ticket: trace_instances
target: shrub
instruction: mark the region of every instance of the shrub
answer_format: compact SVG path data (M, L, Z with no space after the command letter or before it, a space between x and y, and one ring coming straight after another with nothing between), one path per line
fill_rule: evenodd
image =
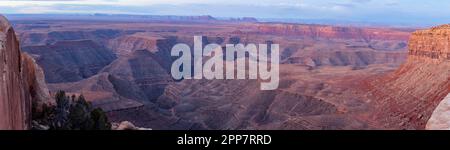
M111 123L109 122L107 117L105 113L102 109L98 108L95 108L91 113L91 118L94 124L93 129L98 130L110 130L111 128Z
M49 126L50 130L111 130L111 125L105 112L101 108L97 108L93 109L91 104L85 99L83 95L77 96L73 95L69 98L64 91L58 91L55 96L56 106L51 106L43 105L42 112L38 114L33 115L33 120L41 124L42 125Z

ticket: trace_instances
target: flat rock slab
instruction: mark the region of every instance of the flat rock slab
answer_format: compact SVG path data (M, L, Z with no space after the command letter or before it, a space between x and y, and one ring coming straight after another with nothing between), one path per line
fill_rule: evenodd
M427 124L426 129L429 130L450 130L450 92L445 99L442 101L434 111L430 119Z

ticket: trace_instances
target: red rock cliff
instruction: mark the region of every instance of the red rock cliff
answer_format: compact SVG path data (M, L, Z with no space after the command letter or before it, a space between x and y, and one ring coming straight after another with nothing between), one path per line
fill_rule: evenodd
M257 26L257 31L260 33L281 35L300 36L305 36L319 38L330 38L349 39L380 40L407 40L410 34L409 30L404 30L385 28L368 28L346 27L341 27L321 25L312 25L290 24L261 24Z
M33 59L20 51L19 44L13 29L6 19L0 15L0 130L21 130L30 128L31 114L31 109L32 101L39 103L49 100L48 91L45 86L45 82L43 78L42 70L35 64Z
M423 61L439 63L445 61L450 61L450 52L449 48L450 38L450 25L444 25L436 27L426 30L420 30L413 33L410 39L409 46L409 54L410 59L417 60L423 60Z
M424 129L426 124L434 110L438 105L450 91L450 61L449 57L450 25L444 25L425 30L421 30L414 32L410 38L409 47L409 53L407 62L400 67L396 72L386 77L372 82L374 86L373 91L368 94L372 97L379 108L376 114L376 119L384 123L387 127L399 129Z

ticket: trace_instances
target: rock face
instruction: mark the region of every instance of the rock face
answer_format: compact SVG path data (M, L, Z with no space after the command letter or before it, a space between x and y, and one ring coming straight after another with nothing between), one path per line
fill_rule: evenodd
M414 33L411 38L409 44L409 50L410 48L409 54L411 59L420 60L427 62L431 62L438 63L446 61L450 61L450 44L449 46L450 40L450 25L443 25L427 30L421 30Z
M135 35L131 35L120 37L109 42L108 47L113 50L116 54L121 55L121 54L125 55L130 53L135 50L157 50L157 42L160 38L149 37L143 36L139 34L133 34Z
M388 127L404 129L424 129L428 120L436 107L450 91L450 70L449 47L450 37L448 33L450 33L450 29L448 25L443 25L427 30L421 30L414 33L410 39L408 60L394 73L382 79L376 80L372 82L375 88L370 94L371 97L378 97L375 101L380 108L376 113L377 119L382 120Z
M49 99L48 95L48 91L45 86L45 80L43 80L42 70L35 64L33 59L20 51L19 44L13 29L4 16L0 16L0 82L0 129L5 130L20 130L29 128L31 121L31 107L33 102L41 103L45 102Z
M259 33L274 34L282 35L299 36L303 36L319 38L332 38L353 39L357 38L360 39L370 40L374 39L393 40L407 40L409 35L407 32L400 32L387 28L382 30L378 29L366 28L344 27L329 26L323 25L314 25L316 26L311 25L291 24L260 24L257 28Z
M427 124L426 129L429 130L450 130L450 93L438 106L434 111L430 119Z
M113 123L112 126L112 130L153 130L149 128L144 128L136 127L135 125L128 121L124 121L120 123Z

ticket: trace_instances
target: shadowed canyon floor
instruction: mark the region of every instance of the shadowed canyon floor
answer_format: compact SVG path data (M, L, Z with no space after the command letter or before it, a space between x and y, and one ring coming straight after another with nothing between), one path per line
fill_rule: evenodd
M94 104L108 111L110 118L114 121L129 120L138 126L156 129L390 129L423 129L437 103L448 93L448 65L437 61L433 61L434 57L424 62L408 57L408 38L415 29L341 27L314 25L243 22L235 23L213 22L125 22L103 21L49 21L15 20L14 25L22 43L22 49L34 57L37 63L43 67L49 88L53 92L61 90L76 94L82 94ZM280 43L281 62L280 67L280 88L273 91L259 91L259 80L190 80L174 81L170 75L170 66L175 58L170 56L170 50L176 43L186 43L193 47L193 37L203 35L203 44L216 43L220 45L242 43ZM423 81L422 88L409 88ZM428 67L432 63L439 63L434 67ZM430 103L429 97L433 97Z

